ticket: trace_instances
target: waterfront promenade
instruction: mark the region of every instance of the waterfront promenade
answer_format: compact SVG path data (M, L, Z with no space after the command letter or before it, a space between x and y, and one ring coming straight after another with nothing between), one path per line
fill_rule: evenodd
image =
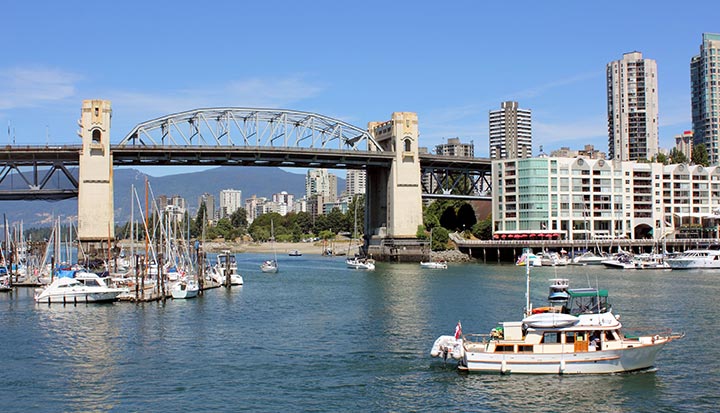
M528 239L508 240L475 240L463 239L459 234L456 233L449 235L460 251L484 261L511 261L521 254L524 248L531 248L535 251L557 251L564 250L572 256L577 252L592 251L617 252L619 249L636 253L650 252L654 249L660 251L665 250L672 253L679 252L694 248L716 244L720 244L720 240L713 238L679 239L658 241L651 239L641 239L637 240L627 239L570 240L532 240Z

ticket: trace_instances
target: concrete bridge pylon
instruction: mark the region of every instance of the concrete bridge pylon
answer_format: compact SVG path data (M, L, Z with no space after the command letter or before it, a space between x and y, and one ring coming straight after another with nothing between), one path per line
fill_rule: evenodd
M84 100L82 106L78 133L82 140L82 150L79 157L78 208L78 239L81 244L86 255L92 256L104 253L114 239L113 165L113 158L110 148L110 132L112 112L110 100Z
M395 154L390 168L369 167L367 171L366 206L366 227L370 230L366 240L367 253L382 260L389 261L416 261L422 258L422 242L418 241L416 235L419 225L423 224L422 209L422 193L419 148L418 118L415 112L393 112L390 120L383 122L370 122L367 127L370 134L383 150Z

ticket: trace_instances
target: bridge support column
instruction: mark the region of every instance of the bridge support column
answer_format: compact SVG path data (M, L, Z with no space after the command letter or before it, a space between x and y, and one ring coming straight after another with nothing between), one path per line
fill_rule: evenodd
M366 227L370 236L366 241L366 251L376 259L386 261L419 261L423 259L423 242L417 239L417 228L423 223L422 214L422 196L418 138L418 121L417 114L410 112L393 112L391 120L384 122L372 122L368 124L369 132L382 149L396 154L390 168L369 168L367 172L366 205Z
M87 257L107 258L108 251L114 238L113 166L113 159L110 148L111 105L109 100L84 100L82 105L79 134L82 140L82 151L79 157L78 218L78 239L82 247L81 251Z

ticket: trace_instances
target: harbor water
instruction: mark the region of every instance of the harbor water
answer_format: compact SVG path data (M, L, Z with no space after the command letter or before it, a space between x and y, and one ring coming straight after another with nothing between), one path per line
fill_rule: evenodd
M461 320L464 333L487 333L501 321L520 321L525 303L525 268L512 265L453 264L446 270L423 270L416 264L378 264L374 272L347 269L343 259L315 256L279 257L280 274L262 274L258 267L266 255L238 254L238 267L246 283L240 288L207 290L201 298L163 302L63 305L35 304L30 287L0 295L0 341L3 355L0 376L1 412L56 411L166 412L197 411L553 411L631 412L714 411L720 403L720 347L717 318L720 313L720 271L622 271L590 266L531 269L531 299L536 306L545 305L550 278L570 278L571 287L598 286L609 290L610 300L626 329L657 330L668 328L687 336L664 347L650 371L611 375L555 376L468 374L456 371L456 363L429 357L430 348L437 336L454 333L456 323Z

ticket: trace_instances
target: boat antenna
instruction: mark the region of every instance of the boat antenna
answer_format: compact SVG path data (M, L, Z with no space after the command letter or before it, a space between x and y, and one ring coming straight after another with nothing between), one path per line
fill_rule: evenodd
M532 310L531 311L530 304L530 266L529 251L526 254L526 263L525 261L526 267L526 302L525 315L526 317L530 315Z

